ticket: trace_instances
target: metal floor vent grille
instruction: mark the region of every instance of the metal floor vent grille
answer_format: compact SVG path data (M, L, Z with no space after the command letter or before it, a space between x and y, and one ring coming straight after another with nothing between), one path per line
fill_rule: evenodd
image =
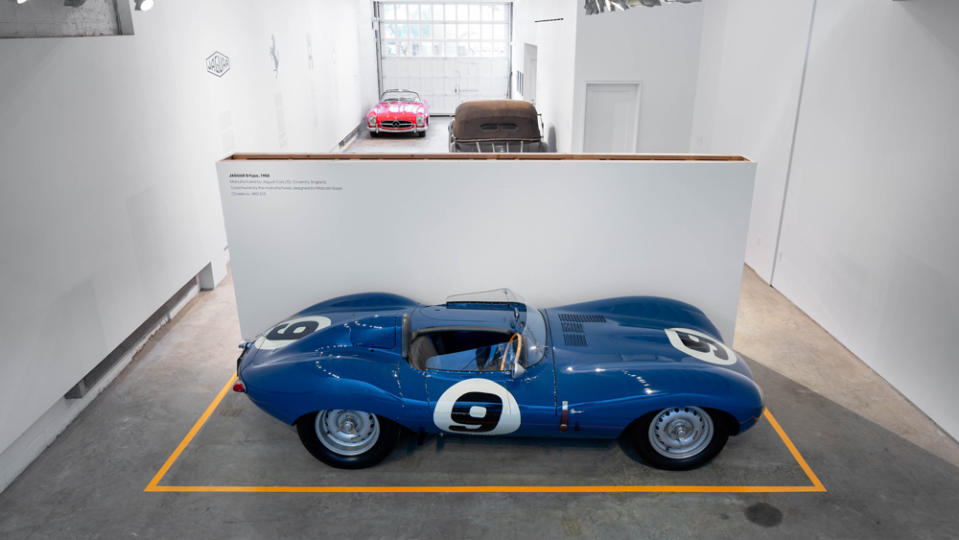
M568 322L593 323L606 323L606 318L601 315L593 315L573 313L561 313L557 316L561 321Z
M587 346L588 344L585 334L571 333L564 333L564 341L566 346Z

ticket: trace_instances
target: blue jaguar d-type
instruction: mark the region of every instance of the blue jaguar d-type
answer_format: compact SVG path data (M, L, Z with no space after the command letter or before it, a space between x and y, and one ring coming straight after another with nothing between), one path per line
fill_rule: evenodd
M427 306L394 294L370 293L335 298L309 307L242 346L235 390L246 393L264 411L297 428L302 443L317 458L337 468L359 468L374 465L390 453L402 427L419 434L442 432L462 435L585 438L628 438L644 461L659 468L679 470L701 466L720 452L728 437L742 432L756 423L763 410L762 394L745 363L723 342L716 328L699 309L678 301L655 297L622 297L538 310L506 289L448 297L446 304Z

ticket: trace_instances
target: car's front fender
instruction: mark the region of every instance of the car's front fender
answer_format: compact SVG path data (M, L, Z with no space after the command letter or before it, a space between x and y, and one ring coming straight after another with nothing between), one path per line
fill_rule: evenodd
M403 408L402 400L397 396L369 383L356 380L328 377L315 382L313 391L297 393L289 393L248 390L249 398L266 412L286 423L293 424L303 416L320 410L335 409L350 409L373 413L397 421Z

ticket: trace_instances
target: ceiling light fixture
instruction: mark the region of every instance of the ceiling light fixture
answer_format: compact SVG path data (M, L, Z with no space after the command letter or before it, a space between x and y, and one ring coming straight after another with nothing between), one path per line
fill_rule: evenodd
M27 2L29 0L16 0L16 2L19 6L19 4L23 4Z
M135 0L135 10L140 11L148 11L153 8L155 4L154 0Z

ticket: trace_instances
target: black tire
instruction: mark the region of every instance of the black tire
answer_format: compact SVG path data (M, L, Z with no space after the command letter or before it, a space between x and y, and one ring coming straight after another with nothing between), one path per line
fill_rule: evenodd
M725 415L718 411L688 406L686 407L673 407L650 413L633 422L623 435L631 442L644 462L656 468L668 470L688 470L697 468L709 462L722 450L728 440L729 430ZM666 456L670 451L666 444L661 442L655 448L653 438L656 437L661 441L664 427L668 426L669 415L682 415L692 419L694 424L698 418L704 426L708 424L711 434L703 435L701 440L684 451L677 450L677 457ZM651 424L657 419L660 428L651 432ZM703 420L701 415L706 415Z
M378 423L379 432L378 437L369 449L359 454L351 455L338 452L328 447L320 439L317 432L317 416L331 411L317 411L301 418L296 424L297 432L302 443L314 457L330 466L345 469L359 469L374 466L388 456L393 449L400 433L400 426L386 418L376 415L359 411L348 411L368 415Z
M426 131L420 131L422 132L417 132L417 136L422 138L426 136Z

